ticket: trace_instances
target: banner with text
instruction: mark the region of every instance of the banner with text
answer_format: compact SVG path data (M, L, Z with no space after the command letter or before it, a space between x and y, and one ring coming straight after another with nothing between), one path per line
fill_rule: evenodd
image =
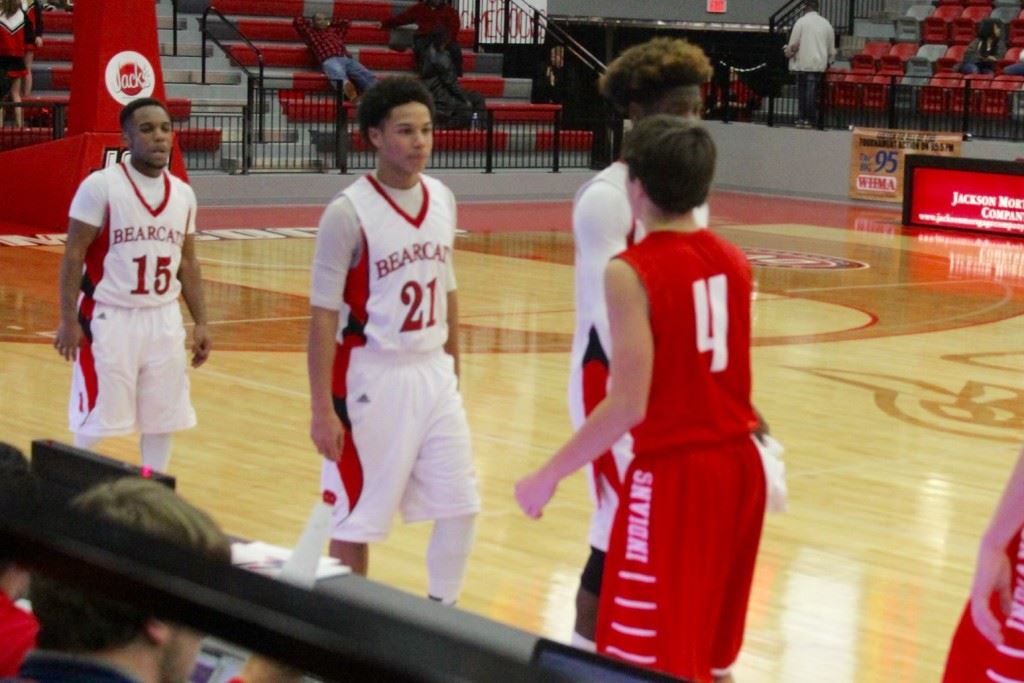
M1024 235L1024 174L1015 173L984 172L973 169L932 168L910 166L912 189L907 205L909 209L906 219L907 224L948 228L957 228Z
M502 43L504 39L504 22L506 1L509 6L509 43L543 43L545 39L544 24L543 20L536 22L534 9L545 15L547 10L547 0L532 0L528 3L508 0L458 0L457 7L460 17L462 27L471 28L475 26L475 8L479 1L481 15L480 30L480 43Z
M962 137L958 134L937 133L903 130L855 128L853 132L851 153L849 195L853 198L901 203L903 196L904 157L907 154L920 154L959 157L961 153Z

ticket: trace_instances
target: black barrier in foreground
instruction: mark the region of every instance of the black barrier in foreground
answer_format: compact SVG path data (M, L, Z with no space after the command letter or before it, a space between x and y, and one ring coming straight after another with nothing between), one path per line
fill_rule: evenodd
M572 680L530 668L529 661L537 637L458 610L449 608L352 576L335 581L328 591L308 591L234 567L222 565L104 520L83 520L82 515L53 507L27 519L0 499L0 541L34 571L151 610L158 617L181 623L286 663L325 680L522 682Z

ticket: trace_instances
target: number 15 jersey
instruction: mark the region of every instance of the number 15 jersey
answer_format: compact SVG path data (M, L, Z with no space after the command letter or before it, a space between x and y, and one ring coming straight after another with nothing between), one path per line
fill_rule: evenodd
M442 348L447 340L447 293L456 288L452 259L456 215L454 198L450 190L438 180L421 174L419 184L410 190L387 189L369 174L351 184L326 209L320 225L313 269L311 305L340 312L338 339L345 346L365 346L366 350L423 353Z
M156 178L146 176L123 162L91 174L80 185L69 210L70 217L101 229L86 252L82 283L83 305L89 301L125 308L141 308L165 305L176 301L182 288L177 277L185 237L195 230L196 198L190 186L165 170Z

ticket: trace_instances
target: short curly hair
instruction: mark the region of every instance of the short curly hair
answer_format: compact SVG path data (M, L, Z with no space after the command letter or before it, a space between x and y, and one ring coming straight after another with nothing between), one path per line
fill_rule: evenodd
M709 81L713 72L710 62L700 47L684 40L671 38L657 38L628 48L613 61L599 80L599 89L602 95L623 112L627 111L631 103L636 103L649 112L665 97L671 95L690 100L700 97L699 86Z

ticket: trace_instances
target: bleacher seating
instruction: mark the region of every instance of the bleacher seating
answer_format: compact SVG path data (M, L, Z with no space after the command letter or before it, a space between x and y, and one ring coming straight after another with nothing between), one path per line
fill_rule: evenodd
M863 47L860 52L854 55L850 63L854 69L860 71L876 71L883 56L889 53L891 47L889 43L885 41L868 41Z
M916 54L919 46L915 43L895 43L891 48L887 54L882 56L880 62L880 70L904 72L906 63L908 59Z
M957 71L965 56L967 45L951 45L946 51L944 55L936 61L936 72L950 72Z
M1020 60L1022 49L1021 47L1010 47L1004 55L1004 56L997 65L997 71L1000 73L1008 66L1015 64Z
M950 37L952 22L961 15L963 8L959 3L954 5L941 5L936 7L931 15L925 18L922 25L922 43L948 43Z
M969 44L977 35L977 24L989 15L991 11L990 7L986 6L975 5L966 7L961 15L954 20L952 24L950 39L953 44Z

